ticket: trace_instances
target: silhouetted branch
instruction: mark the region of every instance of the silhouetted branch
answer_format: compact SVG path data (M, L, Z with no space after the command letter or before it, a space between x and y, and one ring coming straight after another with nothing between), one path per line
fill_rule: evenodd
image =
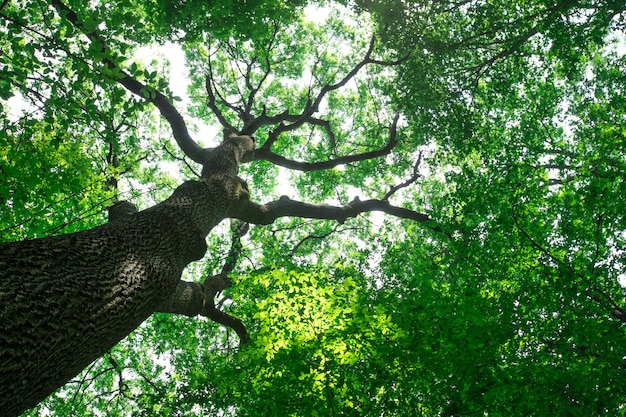
M217 105L217 100L214 91L213 85L212 68L209 60L209 75L206 76L205 81L205 87L207 92L208 100L207 105L218 120L225 130L230 131L237 131L227 120ZM227 104L225 100L221 99L222 104Z
M601 305L609 307L612 315L626 325L626 311L617 304L607 293L596 286L594 290L602 296L593 295L590 297Z
M341 80L334 84L330 84L323 86L317 95L314 99L309 99L302 112L295 117L289 114L289 119L286 118L280 121L279 126L272 131L264 144L259 148L263 150L269 150L280 134L289 131L294 130L305 124L310 122L312 116L319 111L319 107L326 95L347 85L349 81L353 79L362 68L369 64L385 66L395 66L408 59L408 55L396 61L385 61L373 59L372 56L375 44L375 38L372 37L367 51L364 58L353 67ZM291 123L286 124L287 120Z
M180 162L184 163L187 167L195 176L199 177L202 175L194 169L188 162L184 157L182 158L175 155L167 146L168 145L163 145L163 150L172 158Z
M263 75L255 87L253 86L251 80L251 73L254 60L247 66L247 70L245 78L246 84L249 91L244 110L245 110L244 120L244 129L242 130L242 134L251 134L255 132L243 133L244 130L250 130L245 127L252 122L253 124L254 119L251 112L255 101L256 95L271 73L272 68L270 58L270 53L279 30L279 25L275 22L273 22L273 32L272 37L267 47L265 55L265 64L266 68Z
M323 240L329 236L338 232L340 233L344 233L350 230L356 230L356 228L351 227L339 229L339 225L335 225L332 230L325 233L316 235L312 234L309 235L300 240L290 251L290 256L294 256L300 247L306 242L310 240Z
M128 73L124 72L117 64L107 57L108 47L96 30L89 31L84 25L75 12L59 0L51 0L51 4L56 8L60 16L68 20L94 43L100 46L100 51L104 57L102 61L111 74L111 78L120 83L130 91L155 105L171 126L174 137L179 146L187 156L198 163L202 163L204 159L205 150L196 143L191 137L182 116L170 102L168 98L156 89L147 86L131 77Z
M362 213L376 211L380 211L396 217L408 219L423 223L431 220L428 215L392 205L386 200L368 200L362 201L356 198L346 206L316 205L293 200L283 196L278 200L265 204L258 204L251 202L235 209L231 216L255 224L270 224L280 217L294 217L320 219L335 220L342 224L346 219L355 217Z
M273 44L273 40L268 44L264 71L261 75L257 85L252 85L250 71L256 59L246 65L246 69L241 76L246 87L249 91L247 97L241 96L241 106L230 103L220 95L217 87L211 62L208 63L209 69L205 82L208 99L207 105L215 115L222 126L227 130L235 130L222 111L225 107L235 112L244 123L239 133L252 136L261 126L275 126L269 132L266 141L256 150L254 160L265 160L274 164L296 170L309 171L327 169L340 165L375 158L389 154L397 144L395 137L397 122L399 115L396 115L388 144L380 150L353 155L348 155L325 161L315 162L297 161L289 159L272 151L271 148L281 134L297 129L306 124L320 126L326 133L333 147L337 143L329 121L314 116L318 111L322 102L330 92L340 89L349 83L365 65L391 66L398 65L409 57L408 55L398 60L392 61L385 61L372 58L375 42L374 36L370 42L364 58L360 61L336 83L324 85L314 97L310 97L300 113L291 113L286 110L278 114L268 115L265 106L259 115L252 115L253 103L259 90L271 73L271 63L268 57ZM274 36L279 28L274 27Z
M417 160L413 167L413 173L411 178L400 184L393 186L385 195L381 200L387 200L396 192L402 188L404 188L410 185L416 181L420 178L419 167L421 163L422 157L422 152L420 152Z

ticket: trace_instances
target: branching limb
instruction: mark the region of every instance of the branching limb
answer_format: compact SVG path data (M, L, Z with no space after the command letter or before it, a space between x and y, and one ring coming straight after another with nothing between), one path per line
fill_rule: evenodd
M92 43L100 46L100 51L104 57L102 61L113 79L121 84L130 91L155 105L171 126L175 140L186 155L193 160L199 163L203 162L206 151L196 143L190 135L182 116L170 102L168 98L160 92L153 88L147 86L133 78L108 57L110 56L108 46L100 36L97 30L88 30L83 23L78 17L75 12L59 0L51 0L51 4L55 7L60 15L69 21L84 34L89 38Z
M207 105L212 112L217 118L219 122L223 127L227 131L237 131L228 121L217 104L217 96L216 98L217 90L213 86L212 68L209 61L209 74L205 79L205 86L207 93L208 101ZM222 104L227 104L225 100L221 99Z
M306 218L334 220L340 223L344 223L346 219L355 217L360 214L365 212L380 211L401 218L409 219L422 223L432 220L428 215L392 205L386 200L368 200L362 201L356 198L346 206L319 205L306 203L289 199L286 195L277 200L266 204L260 204L249 202L236 209L232 216L253 224L270 224L278 218L288 216Z
M239 337L242 343L246 343L248 340L248 333L242 321L235 317L231 316L217 308L215 304L215 297L225 289L232 286L232 281L225 275L219 274L207 278L203 284L206 292L205 304L203 310L200 314L216 322L233 329Z
M215 303L216 296L232 285L232 281L227 276L234 268L242 248L240 240L248 231L248 224L238 221L234 221L231 227L232 237L232 245L224 265L220 274L207 277L203 283L183 281L179 282L174 293L157 307L156 311L165 313L182 314L190 317L199 316L204 316L218 323L231 328L236 332L243 344L248 341L248 333L242 321L220 310Z
M376 39L372 37L367 51L364 58L353 67L341 80L334 84L329 84L322 87L316 97L309 100L300 114L296 116L284 114L285 118L279 121L279 126L273 130L264 144L259 148L262 150L269 150L280 134L297 129L305 124L310 122L314 114L319 111L320 106L327 94L343 87L349 83L357 74L362 68L369 64L384 66L396 66L408 59L408 55L396 61L383 61L372 58ZM250 123L259 125L266 124L256 119ZM260 118L267 117L261 114Z
M606 307L610 308L611 312L611 315L619 320L626 325L626 311L617 304L606 292L602 290L597 286L594 287L595 291L601 295L594 294L591 297L593 300Z
M385 195L381 200L387 200L397 191L410 185L416 181L420 178L419 167L421 163L423 154L424 153L420 152L417 160L413 167L413 173L411 177L407 180L400 184L393 186Z
M271 148L281 134L295 130L306 124L322 127L334 148L335 136L330 125L329 121L314 116L319 110L321 104L328 94L345 86L367 65L394 66L408 59L408 55L396 61L384 61L373 58L375 38L372 38L363 59L358 63L336 83L324 85L315 96L311 96L300 113L291 113L287 111L272 115L268 115L265 106L259 115L252 114L253 103L262 85L268 78L271 72L271 62L266 58L265 69L257 85L252 85L250 73L251 64L247 65L248 71L241 75L249 93L246 97L241 97L241 105L232 104L219 94L211 62L207 63L209 70L205 80L205 86L208 98L208 106L225 130L236 131L228 121L222 110L226 108L235 112L244 124L240 131L241 134L252 135L262 126L273 126L264 142L257 150L254 160L265 160L274 164L293 169L305 171L328 169L338 165L350 163L375 158L389 154L396 144L395 137L395 130L399 115L395 118L389 142L386 146L379 150L355 155L349 155L326 161L316 162L304 162L291 160L273 152ZM270 55L273 42L269 42L266 56ZM276 27L273 35L277 34Z
M342 156L324 161L312 162L299 161L291 160L275 153L266 147L262 147L256 150L254 156L254 160L264 160L272 163L276 165L295 170L306 171L313 171L329 169L341 165L378 158L390 154L393 149L397 146L397 125L399 118L399 112L395 116L390 129L389 139L387 143L384 147L377 150L356 154ZM314 124L324 125L322 120Z
M251 80L252 67L254 62L252 62L247 66L247 70L245 78L247 88L249 92L245 104L243 119L244 121L244 128L254 120L251 118L247 119L244 115L252 115L252 110L257 94L270 75L272 70L272 67L270 59L270 52L278 35L279 27L278 23L274 20L273 25L273 34L267 46L265 56L265 71L255 87L253 86ZM255 133L253 132L249 134Z

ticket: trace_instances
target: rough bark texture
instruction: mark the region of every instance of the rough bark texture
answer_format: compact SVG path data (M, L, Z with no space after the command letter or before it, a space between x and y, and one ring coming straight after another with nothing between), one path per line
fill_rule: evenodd
M0 415L14 416L37 404L121 340L152 314L158 306L174 292L184 268L189 262L201 258L206 250L205 237L212 228L248 198L247 187L239 178L225 175L218 175L198 181L185 182L166 201L142 212L127 214L100 227L73 234L0 245L0 400Z

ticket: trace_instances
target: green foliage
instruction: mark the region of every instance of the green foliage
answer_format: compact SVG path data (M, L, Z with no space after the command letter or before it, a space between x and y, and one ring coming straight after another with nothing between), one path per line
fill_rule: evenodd
M155 179L154 170L163 158L153 114L144 101L130 95L115 81L119 75L100 64L105 57L113 62L124 62L133 44L133 37L122 39L116 29L108 32L106 41L111 47L104 52L93 42L84 42L74 26L43 4L6 2L1 12L0 96L5 100L0 108L2 128L0 134L0 200L7 208L0 213L0 242L76 231L102 223L105 208L119 198L136 197L136 188L163 188L162 180ZM151 84L167 93L166 85L156 72L143 69L141 65L134 63L128 68L131 75ZM99 27L108 15L92 2L93 11L83 25L90 30ZM111 188L111 182L125 176L134 180L117 189ZM85 15L84 2L70 5L80 15ZM143 172L153 172L147 177Z
M238 378L229 391L223 394L237 398L248 392L257 393L246 401L238 401L238 415L304 415L327 415L334 411L336 415L357 414L367 392L374 393L383 387L375 385L364 389L368 384L362 380L362 372L376 353L381 338L392 344L398 336L383 305L372 306L372 301L364 289L364 281L358 283L353 276L338 274L334 276L292 271L288 273L273 270L242 279L236 288L243 293L235 298L240 314L253 313L249 321L255 330L253 341L241 351L240 358L235 357L233 363L241 367L241 360L247 365L239 372L226 372ZM285 393L295 386L301 387L292 398L285 397Z
M68 231L84 228L100 220L101 205L112 200L104 188L103 176L90 157L88 151L88 137L69 138L56 130L59 125L56 121L24 120L21 126L9 125L0 134L0 174L4 177L0 191L0 201L6 202L0 218L0 241L9 241L25 237L39 237L54 233L61 229Z

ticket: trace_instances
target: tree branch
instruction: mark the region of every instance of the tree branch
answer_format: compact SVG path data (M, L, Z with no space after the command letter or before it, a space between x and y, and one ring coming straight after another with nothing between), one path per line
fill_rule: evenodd
M225 130L230 131L237 131L227 120L217 105L217 102L213 87L212 67L209 59L209 73L205 79L205 88L207 92L208 101L207 105L216 117ZM224 100L221 101L224 102Z
M192 317L200 315L208 318L218 323L231 328L236 332L242 343L246 343L248 339L248 333L242 321L220 310L215 304L215 299L218 294L232 285L232 281L227 276L234 268L242 248L240 240L248 231L248 224L236 221L231 224L232 243L229 253L220 274L207 277L203 283L183 281L179 282L174 293L157 307L155 311L166 313L180 314Z
M167 299L155 308L156 312L180 314L190 317L200 316L204 316L216 322L233 329L244 344L248 339L248 334L243 323L238 319L216 308L214 299L215 295L231 285L230 280L224 275L218 274L207 278L204 283L184 281L181 280L177 285L175 292Z
M279 30L279 26L275 20L273 23L273 33L271 39L268 43L265 55L265 62L266 68L263 75L255 88L251 82L251 72L254 59L247 67L246 78L246 83L249 93L245 105L245 114L251 117L247 118L244 118L244 128L252 121L252 109L256 95L270 75L271 74L272 66L269 57L270 57L270 53Z
M323 161L314 162L298 161L289 159L275 153L268 148L261 147L255 151L253 160L264 160L272 163L276 165L295 170L305 171L305 172L328 169L341 165L372 159L388 155L397 145L397 125L399 118L399 112L394 117L390 131L389 139L387 143L383 148L377 150L357 154L347 155Z
M245 236L249 230L249 224L231 218L231 232L232 240L231 247L221 271L221 275L227 275L233 270L236 265L242 250L241 237Z
M166 142L163 146L163 149L171 158L183 163L196 177L200 177L202 175L194 169L188 162L184 157L179 157L175 155L173 151L172 151L168 148Z
M560 18L562 14L570 8L574 2L570 0L564 0L547 9L539 11L536 14L522 18L527 22L531 22L531 26L527 31L512 39L499 42L492 42L493 45L506 45L506 48L500 50L480 63L466 69L474 74L476 79L497 61L501 60L511 55L516 52L531 38L537 34L556 19ZM546 18L542 20L539 15L544 13L548 14ZM490 44L477 44L477 47L486 46ZM468 40L466 40L452 47L457 47ZM516 21L512 26L513 28L519 23ZM480 38L480 34L476 36Z
M216 116L221 125L227 130L235 131L220 109L220 105L225 106L236 113L245 124L239 133L252 136L261 126L277 125L269 134L265 142L260 146L259 159L266 160L296 169L312 170L306 164L302 165L291 163L284 158L270 151L271 147L282 133L294 130L307 123L323 127L329 135L331 142L335 140L328 121L313 117L328 93L340 89L350 82L363 67L369 64L384 66L395 66L408 59L408 55L396 61L385 61L372 58L376 39L372 37L364 57L345 75L337 83L324 85L315 97L310 97L302 110L298 115L285 111L275 115L268 115L264 106L260 115L252 115L253 102L263 83L267 80L271 73L271 63L267 57L265 63L266 68L257 85L253 86L250 80L250 74L251 62L247 66L248 71L241 76L249 92L246 98L241 95L241 106L233 105L220 96L216 85L212 67L209 60L209 71L205 80L205 87L207 91L208 101L207 105ZM267 56L273 45L274 38L269 42L267 49ZM274 37L275 37L279 27L274 27ZM346 162L340 162L335 164L330 163L329 167ZM364 158L357 157L357 161Z
M109 50L107 45L95 29L90 31L84 25L75 12L59 0L51 0L51 4L56 8L60 16L68 20L95 44L99 45L100 51L104 56L101 61L106 65L106 69L111 73L110 77L124 86L128 90L155 105L171 126L174 137L179 146L188 157L199 163L203 162L206 151L196 143L190 135L182 116L170 102L168 98L156 89L147 86L131 77L128 73L124 72L117 64L107 57Z
M373 59L371 56L373 52L376 38L372 37L367 51L364 58L353 67L341 80L334 84L329 84L324 86L313 100L309 100L300 114L295 117L291 114L289 120L291 123L287 124L283 123L287 118L283 119L278 127L272 131L266 142L260 148L262 151L269 150L280 134L289 131L299 128L306 123L310 122L312 116L317 112L322 101L328 93L343 87L364 67L369 64L385 66L395 66L408 59L408 55L396 61L384 61ZM255 118L250 124L263 124ZM258 117L264 117L263 115Z
M530 243L531 245L544 254L556 264L560 267L571 272L573 275L582 280L586 279L585 275L579 272L564 259L560 259L554 255L547 249L536 241L525 229L520 226L515 208L512 208L512 215L515 226ZM626 325L626 311L615 302L612 299L606 292L602 290L596 285L593 289L603 297L591 293L590 298L602 305L609 308L611 315Z
M432 219L428 215L392 205L386 200L368 200L362 201L356 198L346 206L319 205L306 203L289 199L287 196L282 196L280 199L266 204L249 203L240 205L231 216L253 224L270 224L278 218L288 216L305 218L335 220L340 223L344 223L346 219L355 217L360 214L365 212L380 211L401 218L409 219L422 223L428 222Z
M626 311L617 304L606 292L602 290L597 286L594 287L595 291L599 293L602 297L596 295L592 295L591 298L600 304L606 307L609 306L611 313L611 315L619 320L626 325Z
M420 152L417 160L413 167L413 173L411 178L400 184L393 186L385 195L381 200L387 200L397 191L410 185L416 181L420 178L419 167L421 163L423 154L424 153Z
M302 239L290 250L290 255L292 258L295 254L304 243L310 240L323 240L329 236L336 233L345 233L351 230L357 230L357 228L351 227L344 227L340 229L339 225L335 225L331 230L325 233L318 235L311 234L307 236Z

